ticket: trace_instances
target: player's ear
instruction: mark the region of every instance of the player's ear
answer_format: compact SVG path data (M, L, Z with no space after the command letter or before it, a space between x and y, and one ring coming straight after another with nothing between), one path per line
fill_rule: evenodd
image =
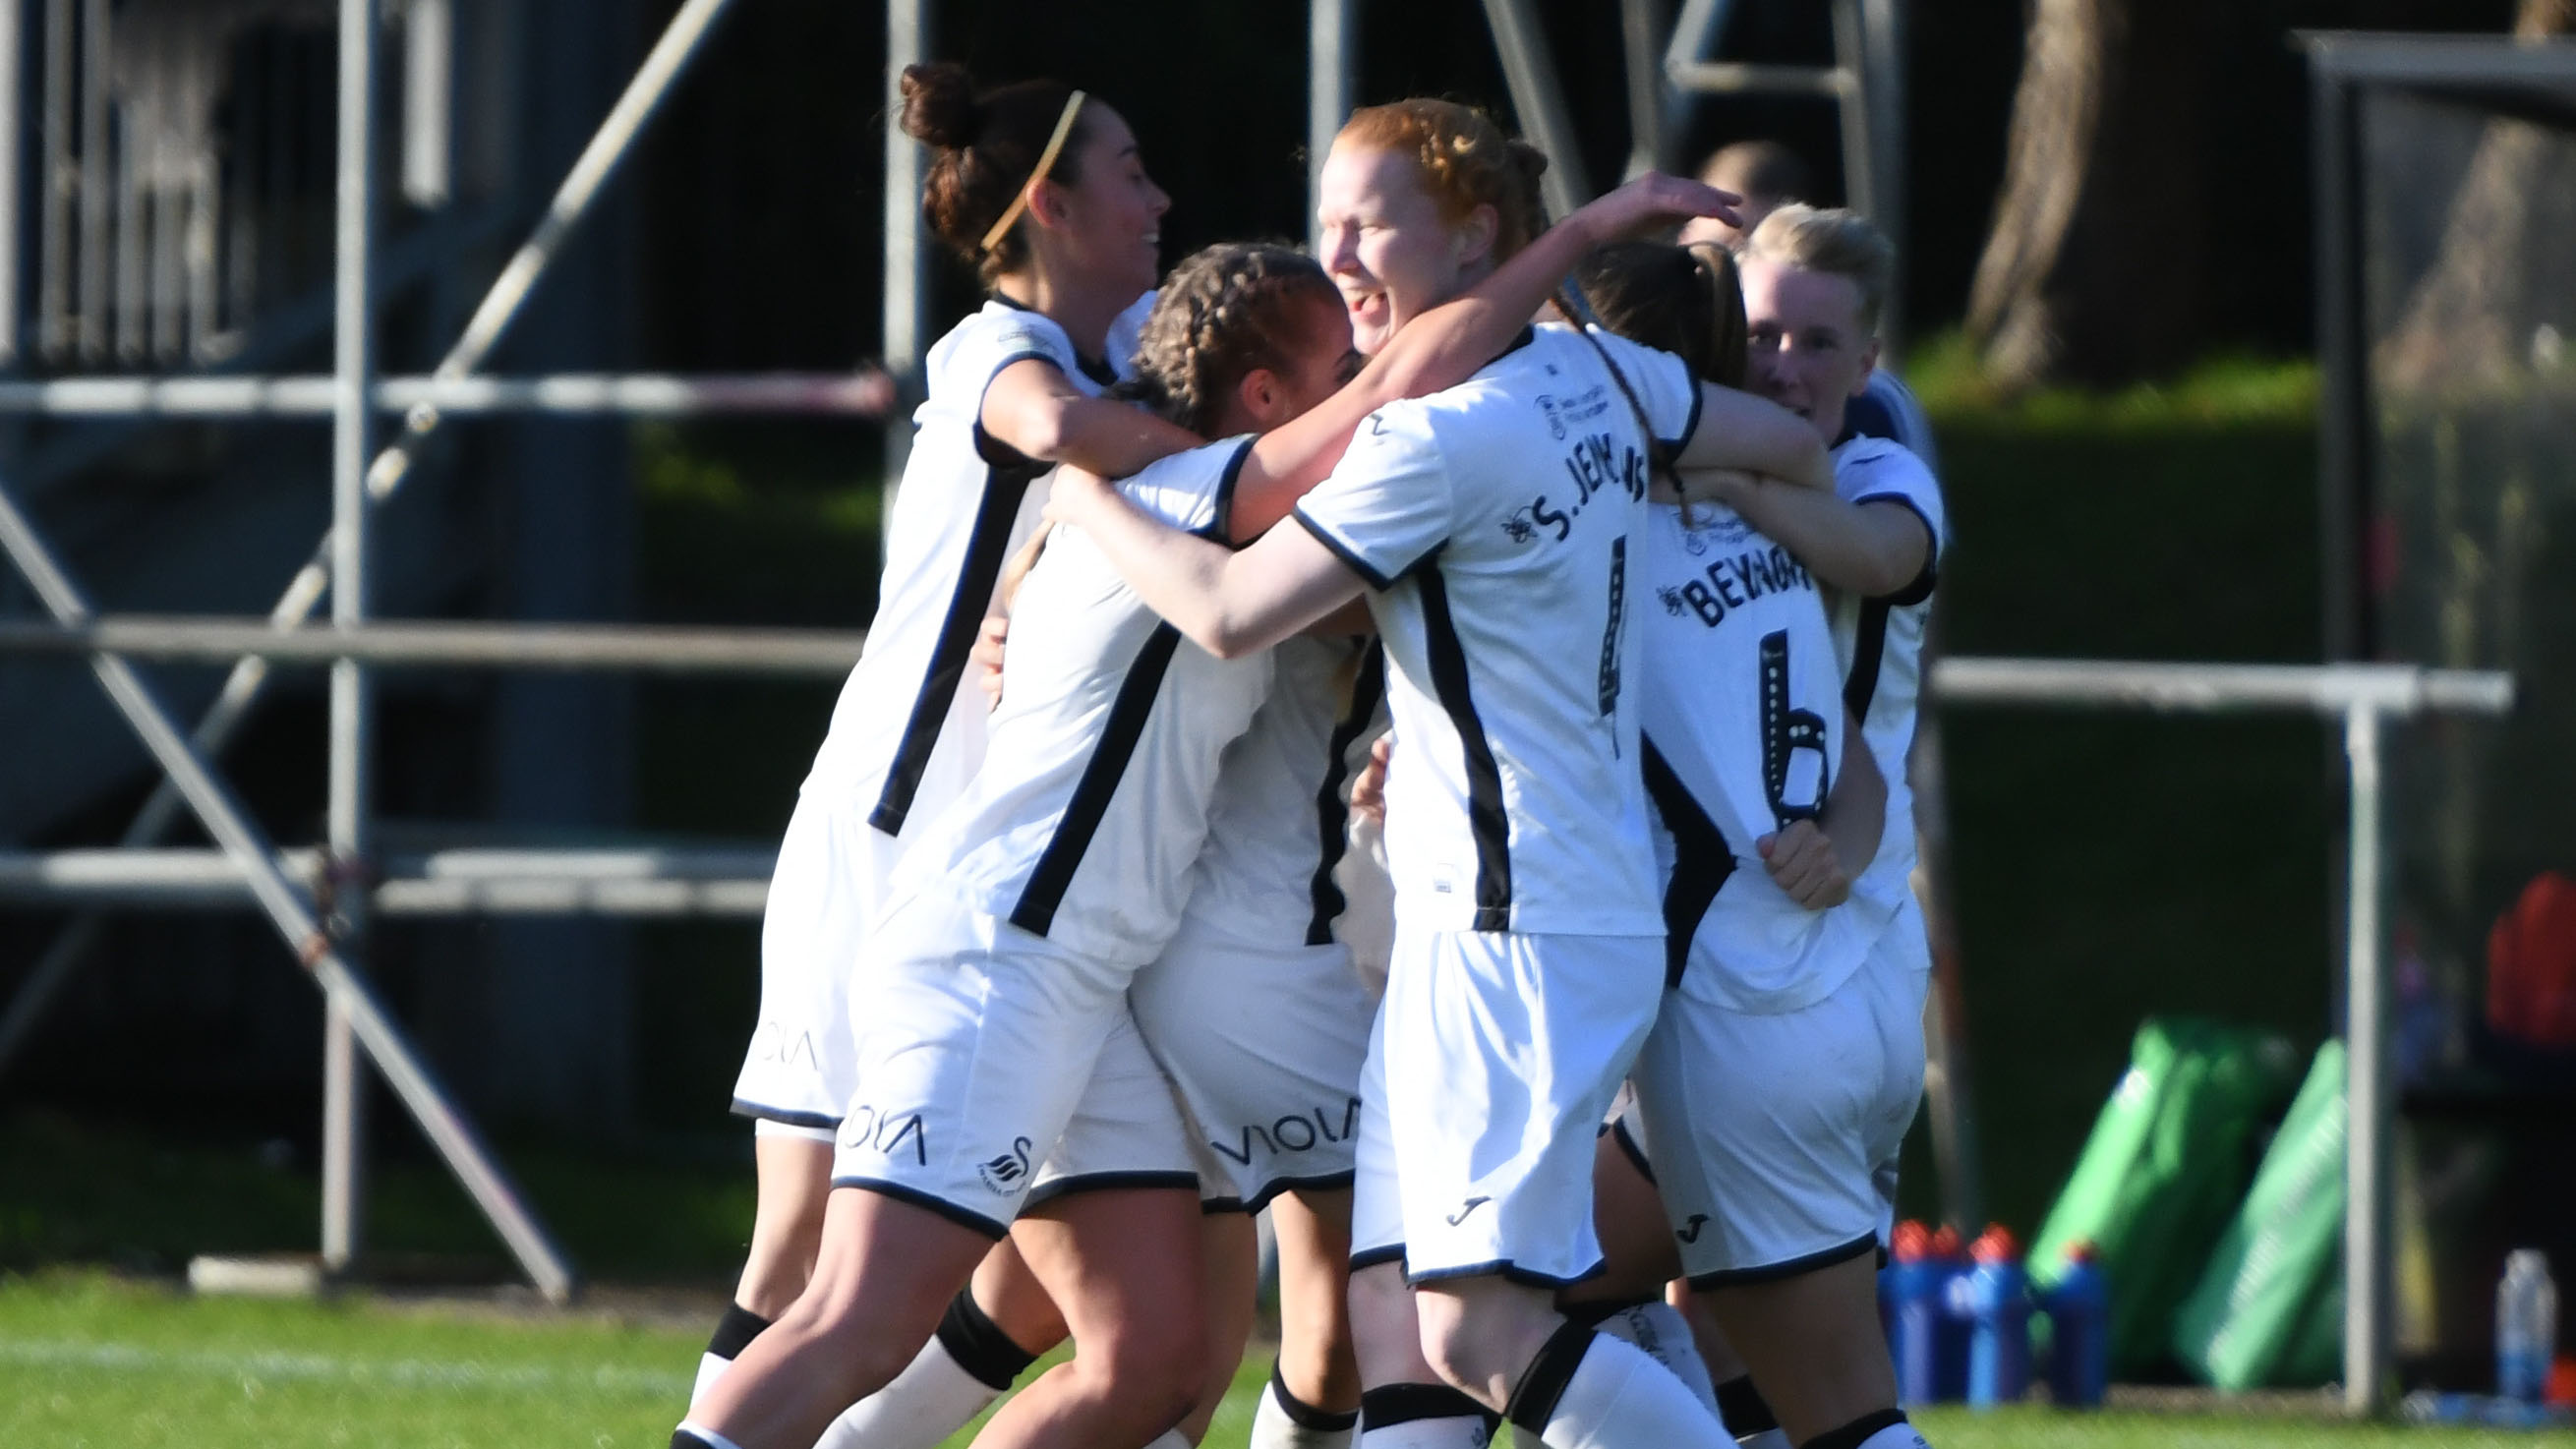
M1869 376L1877 369L1881 353L1881 340L1873 334L1861 347L1859 353L1860 368L1852 392L1852 396L1859 396L1866 388Z
M1453 251L1461 266L1470 265L1490 257L1499 226L1499 217L1496 209L1491 203L1479 203L1453 230Z
M1052 230L1063 227L1069 221L1069 204L1066 189L1049 179L1038 179L1031 182L1028 191L1027 215L1042 227Z
M1247 414L1266 427L1279 420L1273 415L1281 407L1283 392L1278 377L1268 368L1252 368L1237 383L1237 396Z

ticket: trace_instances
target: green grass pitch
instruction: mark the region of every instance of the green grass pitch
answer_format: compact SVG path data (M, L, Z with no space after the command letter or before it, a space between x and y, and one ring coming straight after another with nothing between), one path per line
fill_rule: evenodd
M325 1303L193 1299L164 1288L88 1274L0 1279L0 1441L17 1449L227 1449L334 1449L338 1446L416 1446L420 1449L554 1445L591 1449L655 1449L665 1444L687 1396L703 1330L618 1322L596 1314L511 1313L488 1308L384 1303L360 1297ZM2061 1415L2035 1408L1985 1416L1950 1409L1919 1415L1928 1437L1943 1449L2012 1449L2040 1445L2090 1449L2401 1445L2426 1449L2576 1444L2576 1436L2392 1427L2349 1427L2309 1420L2209 1415ZM1239 1379L1208 1441L1210 1449L1242 1446L1265 1365L1257 1355Z

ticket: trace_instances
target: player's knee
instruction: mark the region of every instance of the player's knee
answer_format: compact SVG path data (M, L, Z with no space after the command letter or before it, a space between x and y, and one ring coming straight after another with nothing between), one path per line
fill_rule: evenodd
M1471 1304L1437 1291L1416 1294L1422 1357L1444 1382L1482 1401L1491 1399L1502 1387L1512 1383L1544 1342L1555 1321L1554 1314L1507 1311L1520 1305L1501 1301Z

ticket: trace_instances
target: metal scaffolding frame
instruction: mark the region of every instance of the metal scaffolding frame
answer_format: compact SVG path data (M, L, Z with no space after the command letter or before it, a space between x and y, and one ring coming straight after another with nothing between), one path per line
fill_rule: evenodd
M539 912L638 916L758 914L773 854L765 849L386 849L368 812L374 672L393 667L658 670L839 676L859 655L857 633L371 620L368 608L369 511L401 487L420 445L447 417L517 412L628 414L767 412L882 417L913 399L926 305L916 147L888 127L883 373L753 378L579 375L518 379L474 377L732 0L686 0L444 359L428 377L380 378L373 343L377 5L342 0L335 370L326 377L92 378L0 383L0 413L137 417L331 417L334 524L265 620L98 615L0 475L0 549L33 588L53 624L0 623L0 652L80 654L166 777L114 849L0 853L0 903L79 906L0 1019L0 1066L94 943L107 906L260 909L327 999L323 1241L325 1266L345 1271L360 1250L363 1190L358 1063L371 1060L542 1292L560 1302L577 1291L577 1277L502 1167L351 963L372 916ZM1932 666L1926 697L1943 704L2310 711L2340 722L2352 793L2346 947L2353 1149L2348 1157L2347 1378L2356 1407L2369 1407L2385 1374L2389 1107L2385 963L2381 955L2380 756L2384 723L2436 712L2499 715L2511 707L2510 677L2386 665L2228 666L1950 658ZM209 763L236 732L276 663L331 670L328 841L324 849L279 850ZM1572 131L1526 0L1486 0L1523 125L1572 157ZM1354 0L1310 0L1310 164L1317 166L1353 100ZM224 689L193 731L185 731L129 660L231 661ZM926 48L926 0L888 0L888 91ZM216 850L152 849L185 807L215 839ZM1631 59L1651 53L1646 0L1628 0ZM1551 167L1560 211L1584 199L1575 166ZM383 411L406 419L391 445L375 450L372 430ZM889 431L889 492L899 475L905 430ZM1893 15L1893 0L1866 0L1871 15ZM327 591L330 624L308 623ZM1680 26L1714 7L1692 0Z

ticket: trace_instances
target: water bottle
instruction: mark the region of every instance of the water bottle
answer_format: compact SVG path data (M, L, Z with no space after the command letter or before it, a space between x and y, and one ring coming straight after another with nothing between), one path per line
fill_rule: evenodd
M2042 1304L2050 1319L2052 1341L2047 1373L2053 1402L2060 1407L2099 1407L2107 1387L2109 1348L2107 1315L2108 1286L2092 1243L2079 1241L2068 1248L2062 1273Z
M1936 1346L1947 1309L1940 1296L1946 1269L1932 1254L1932 1233L1919 1221L1900 1222L1892 1234L1890 1266L1881 1273L1882 1298L1888 1315L1890 1356L1897 1375L1900 1401L1908 1405L1936 1403L1940 1397L1936 1366Z
M1972 1262L1956 1230L1945 1225L1934 1231L1927 1244L1927 1256L1933 1267L1932 1402L1959 1402L1967 1396L1973 1305L1969 1297Z
M1968 1277L1968 1299L1973 1309L1967 1400L1979 1408L2018 1402L2026 1394L2030 1381L2029 1290L2017 1243L2008 1230L1991 1225L1972 1248L1975 1267Z
M2534 1248L2511 1251L2496 1297L2497 1390L2499 1397L2528 1404L2542 1402L2554 1358L2557 1321L2557 1298L2544 1253Z

